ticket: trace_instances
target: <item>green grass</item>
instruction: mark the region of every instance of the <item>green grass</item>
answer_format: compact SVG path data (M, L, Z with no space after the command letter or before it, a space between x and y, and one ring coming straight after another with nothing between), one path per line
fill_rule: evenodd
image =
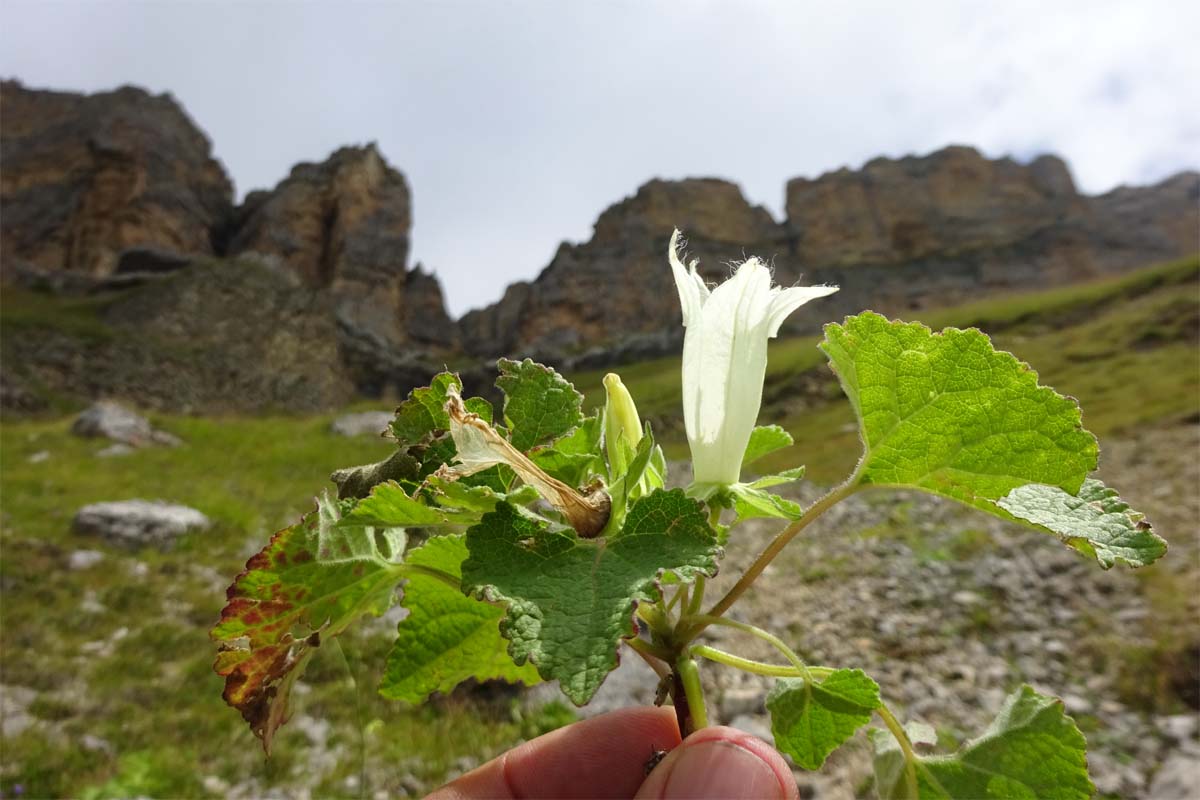
M0 425L0 584L3 588L3 682L40 692L29 710L40 722L2 745L0 793L21 782L27 796L221 796L221 785L254 779L261 793L287 794L303 786L322 797L359 796L346 781L365 767L370 789L402 795L405 772L427 788L436 785L462 755L485 759L518 741L571 720L571 710L553 707L533 717L517 712L507 698L485 700L465 691L412 709L381 700L374 691L391 639L386 628L368 626L344 636L344 649L321 648L295 698L294 713L329 722L328 741L341 750L333 764L314 764L307 737L296 723L284 727L268 762L237 713L224 706L207 631L220 613L224 587L272 531L296 521L336 467L378 460L390 449L381 438L346 439L327 432L331 416L203 418L152 414L154 424L185 439L181 449L145 449L115 460L94 457L108 443L71 436L69 418L5 420ZM1043 382L1080 398L1087 427L1104 437L1137 425L1196 414L1200 392L1197 364L1198 264L1195 259L1084 286L1020 295L916 315L934 327L978 325L1040 372ZM765 470L807 462L810 479L829 484L846 476L861 453L854 419L811 336L773 342L764 399L764 419L783 422L797 443L753 466ZM70 531L71 516L85 503L136 497L194 505L214 519L213 529L184 539L170 552L125 553ZM686 457L676 357L617 369L673 457ZM4 292L4 334L45 323L44 314L84 335L105 336L95 298L45 306L46 297ZM989 544L970 530L923 555L932 560L969 558ZM602 401L601 371L573 376L593 407ZM85 570L69 570L68 555L83 548L102 550L105 560ZM1166 607L1183 589L1150 580L1145 592ZM1177 649L1142 653L1147 666L1188 655ZM1140 699L1136 657L1129 657L1129 697ZM112 750L83 747L84 736L100 737ZM902 519L886 535L910 536ZM835 579L843 564L826 575L807 575L808 580ZM28 459L43 450L50 458L35 464ZM1169 641L1167 629L1150 641ZM356 409L381 407L365 400Z
M1197 367L1196 327L1200 318L1200 259L1192 258L1090 283L1039 292L1018 293L936 311L914 312L913 317L936 329L947 327L978 327L991 335L998 348L1008 350L1040 372L1041 382L1080 400L1086 427L1102 438L1147 422L1195 413L1200 403L1200 371ZM817 346L820 336L786 338L772 343L764 388L762 422L778 422L791 432L797 443L760 460L752 468L764 473L806 463L810 480L831 485L849 475L861 453L854 416ZM669 455L687 454L680 421L681 393L678 357L667 357L611 369L570 375L591 409L603 403L602 377L608 371L619 372L644 417L651 420Z
M3 682L40 691L30 710L42 723L5 742L0 763L0 792L20 782L27 796L218 796L200 783L206 774L232 784L252 776L266 789L311 785L314 774L306 765L309 741L295 726L285 726L269 762L237 713L223 705L221 680L211 671L214 648L206 635L224 603L224 587L272 531L289 524L310 508L332 469L385 457L389 444L373 437L347 438L328 433L329 417L200 419L156 415L155 424L184 438L184 447L143 449L124 457L103 460L93 455L109 443L70 435L70 420L30 420L0 424L0 585L4 585ZM319 796L359 796L342 785L365 761L374 788L400 794L399 778L405 771L432 788L461 756L484 757L501 751L526 734L567 722L563 710L529 718L513 713L506 701L484 703L457 697L411 709L381 699L374 692L392 637L378 629L344 636L348 663L337 648L322 648L294 705L297 712L330 722L330 739L343 745L347 757L325 770ZM182 502L202 510L215 522L212 530L187 537L169 552L124 553L70 531L73 512L85 503L136 497ZM106 559L88 570L70 571L66 560L72 551L83 548L104 551ZM110 742L113 753L81 747L85 734ZM45 462L29 463L29 456L42 450L51 454Z
M106 342L113 338L114 332L101 318L100 313L107 304L111 302L111 297L99 296L77 297L66 297L14 287L5 287L0 302L0 336L19 335L28 330L50 328L90 342Z

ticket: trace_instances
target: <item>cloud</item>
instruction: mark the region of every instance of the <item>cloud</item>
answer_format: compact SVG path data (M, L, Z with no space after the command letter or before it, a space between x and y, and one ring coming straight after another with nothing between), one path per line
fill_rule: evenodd
M95 91L128 82L175 94L208 134L241 191L273 185L299 160L320 160L339 145L373 140L412 183L415 205L414 255L442 277L453 312L494 301L512 280L532 278L548 262L561 239L585 240L598 213L653 176L715 175L739 181L750 199L781 213L785 179L863 163L873 156L925 153L951 143L975 144L990 156L1054 151L1068 159L1081 189L1098 193L1121 183L1146 183L1195 164L1200 148L1200 107L1186 100L1200 82L1200 59L1188 33L1200 29L1199 13L1171 2L1040 4L1022 0L1001 5L952 2L841 5L693 2L574 4L456 2L433 4L146 4L142 3L4 4L0 38L0 72L32 85Z

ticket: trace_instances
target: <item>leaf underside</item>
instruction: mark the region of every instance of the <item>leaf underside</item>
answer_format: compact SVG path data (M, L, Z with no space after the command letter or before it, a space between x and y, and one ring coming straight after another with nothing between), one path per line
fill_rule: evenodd
M506 651L507 643L499 634L499 624L504 615L504 608L466 596L459 590L439 580L417 572L410 576L405 585L402 603L411 613L399 623L396 641L388 657L379 692L389 698L418 703L434 692L448 692L466 679L487 680L498 679L532 685L540 681L532 664L517 666ZM405 563L435 569L454 577L461 577L461 564L468 554L464 535L436 536L408 553Z
M390 607L403 568L400 562L406 541L403 530L336 526L341 513L350 504L321 499L318 509L296 524L275 534L264 549L250 559L227 593L228 602L210 636L220 644L214 669L226 679L223 697L228 704L239 710L268 753L275 733L289 716L289 692L315 650L365 614L380 615Z
M918 756L916 770L919 800L962 800L978 798L1026 798L1042 800L1086 800L1096 791L1088 776L1084 737L1070 717L1066 717L1061 700L1039 694L1028 685L1010 695L996 718L982 736L967 743L955 754L943 756ZM904 756L894 738L887 731L875 730L872 737L876 752L875 761L876 784L880 797L886 800L912 799L906 775Z
M881 705L878 685L860 670L841 669L834 672L822 681L811 685L801 679L779 679L767 697L766 706L771 715L771 725L776 747L791 757L797 765L806 770L818 770L829 754L847 740L862 726L869 722L873 711Z
M1076 497L1055 487L1040 485L1028 485L1016 488L998 501L998 505L1016 518L1056 534L1067 544L1086 555L1094 556L1102 567L1108 569L1120 561L1136 568L1148 565L1166 553L1167 543L1155 533L1142 514L1133 510L1099 480L1087 479Z

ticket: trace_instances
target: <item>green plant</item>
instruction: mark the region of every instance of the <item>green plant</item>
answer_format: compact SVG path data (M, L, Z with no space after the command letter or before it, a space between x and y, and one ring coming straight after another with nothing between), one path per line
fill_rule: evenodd
M1166 543L1110 489L1091 477L1099 452L1075 401L1039 384L1035 373L976 329L933 331L867 312L827 326L821 346L853 408L865 452L850 476L807 509L769 490L804 476L799 465L744 483L742 466L793 446L793 437L777 425L758 426L768 341L795 307L835 291L834 287L771 288L767 269L754 258L713 291L677 259L674 239L670 254L687 326L682 369L684 419L695 472L686 489L667 489L667 462L619 377L606 377L604 408L585 416L582 396L553 369L531 362L499 361L502 409L481 398L462 398L459 378L444 372L401 404L389 429L397 450L384 461L334 473L339 497L320 499L316 512L277 534L236 579L213 637L221 644L215 668L226 679L224 698L241 712L266 749L288 716L289 692L313 654L363 616L387 611L401 582L408 615L400 624L379 691L386 697L416 703L467 680L556 681L577 706L590 700L626 646L660 675L659 697L672 700L683 736L708 724L699 660L778 678L767 699L776 745L803 769L815 769L874 715L885 727L874 732L877 792L884 797L1090 797L1083 735L1058 701L1025 685L1012 694L988 730L949 753L934 755L937 733L917 720L905 724L886 706L877 683L859 669L808 664L776 634L725 615L783 549L838 502L866 490L918 489L1045 532L1107 569L1118 563L1141 567L1163 555ZM756 516L787 522L723 597L709 603L705 589L727 547L737 547L737 524ZM716 625L769 642L782 660L769 664L705 644L703 633ZM981 546L977 534L963 535L956 546L930 558L967 558Z

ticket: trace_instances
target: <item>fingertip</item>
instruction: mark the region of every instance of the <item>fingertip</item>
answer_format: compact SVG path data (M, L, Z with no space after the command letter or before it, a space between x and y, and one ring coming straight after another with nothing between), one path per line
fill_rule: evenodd
M765 742L740 730L722 726L703 728L691 736L665 758L640 787L636 798L770 798L774 800L796 800L799 794L791 771L783 757Z

